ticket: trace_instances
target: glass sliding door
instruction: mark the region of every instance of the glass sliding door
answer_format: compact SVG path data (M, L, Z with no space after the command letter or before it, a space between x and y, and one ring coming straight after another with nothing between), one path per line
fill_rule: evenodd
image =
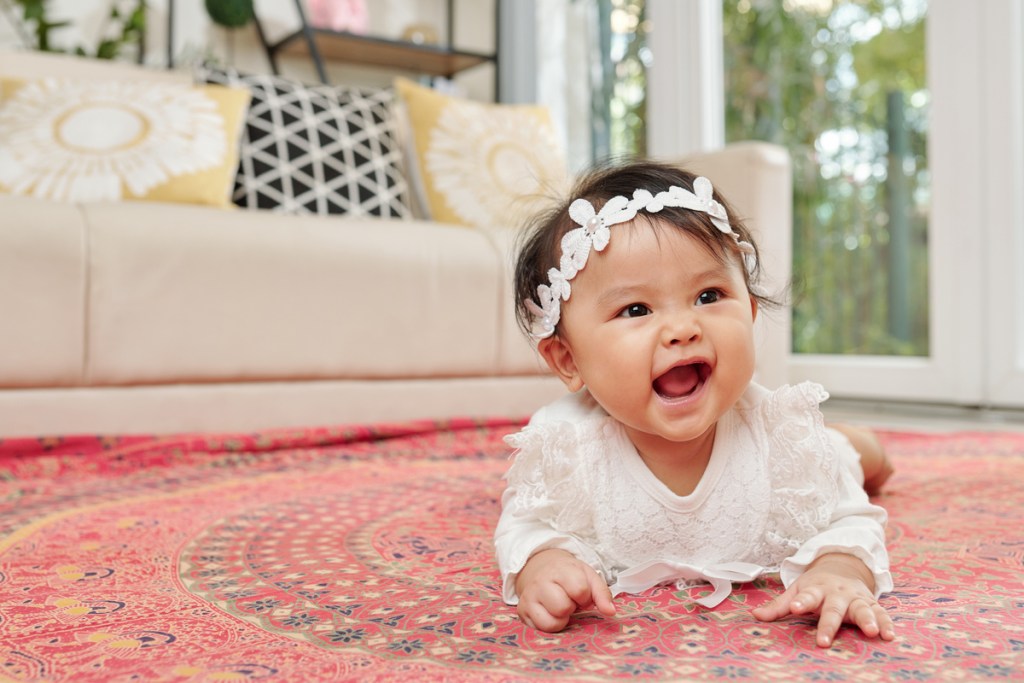
M788 0L784 2L723 2L723 19L727 141L754 138L780 144L790 151L794 167L793 351L802 354L929 356L928 212L931 189L926 150L929 95L925 82L925 18L927 7L924 0L875 0L871 2L833 2L829 0Z
M794 158L794 234L793 349L790 378L821 380L834 395L977 405L1022 405L1024 359L1022 253L1020 118L1020 0L991 0L979 4L939 0L742 0L722 2L726 140L760 138L786 145Z

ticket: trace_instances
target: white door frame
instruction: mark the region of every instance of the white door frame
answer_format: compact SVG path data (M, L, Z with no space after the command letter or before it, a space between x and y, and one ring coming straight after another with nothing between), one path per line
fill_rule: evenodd
M725 141L724 118L724 82L722 36L722 0L646 0L645 7L647 19L653 27L646 38L653 57L647 76L647 125L649 155L664 159L678 159L722 147Z
M989 350L987 368L987 403L997 406L1024 407L1024 46L1024 0L1002 0L978 4L985 16L985 28L991 32L983 47L982 63L990 67L982 72L986 102L996 102L998 106L987 107L982 131L987 169L984 200L988 214L989 234L986 269L989 309L986 345Z

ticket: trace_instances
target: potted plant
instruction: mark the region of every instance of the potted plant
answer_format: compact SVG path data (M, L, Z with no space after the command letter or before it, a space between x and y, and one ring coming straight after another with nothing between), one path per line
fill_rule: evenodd
M224 27L233 29L242 27L249 23L254 17L253 0L205 0L205 9L213 22Z
M146 25L146 7L145 0L132 0L126 3L115 0L111 5L103 35L95 49L91 52L81 45L75 47L71 52L85 56L92 56L103 59L114 59L121 56L125 47L143 45ZM22 20L31 27L35 38L35 49L53 52L64 52L64 49L54 46L51 40L51 32L70 25L71 21L50 19L48 0L13 0L22 10Z

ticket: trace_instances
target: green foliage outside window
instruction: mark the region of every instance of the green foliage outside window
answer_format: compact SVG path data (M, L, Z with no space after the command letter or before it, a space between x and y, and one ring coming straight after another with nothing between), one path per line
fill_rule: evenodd
M930 190L926 160L927 94L924 69L925 0L724 0L723 5L727 140L759 139L780 144L790 150L794 166L794 273L793 304L794 350L800 353L914 355L928 354L927 211Z
M610 135L610 152L615 155L629 155L644 156L646 152L646 89L647 85L646 70L650 63L651 57L647 42L649 23L645 16L645 0L613 0L610 19L613 34L612 55L615 70L611 95L609 99L611 116Z
M592 153L595 160L610 157L644 156L646 152L646 94L647 82L646 71L651 59L646 37L650 27L645 15L645 0L597 0L600 77L595 80L595 91L592 97Z

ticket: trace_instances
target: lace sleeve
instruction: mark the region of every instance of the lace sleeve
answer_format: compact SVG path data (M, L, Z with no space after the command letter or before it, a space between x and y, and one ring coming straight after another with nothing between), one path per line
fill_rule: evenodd
M771 394L761 405L769 446L769 467L772 495L764 552L780 566L784 585L789 586L817 556L831 552L844 552L859 557L875 575L876 593L892 590L884 541L885 510L869 503L867 496L847 468L842 466L837 444L826 427L818 405L829 396L820 385L806 381L798 385L784 387Z
M532 516L563 532L589 537L593 530L593 518L589 513L592 490L587 481L588 468L593 464L593 454L600 451L601 420L586 420L580 423L558 422L528 427L505 440L515 448L514 460L506 475L508 486L505 496L513 500L517 508L531 511Z
M517 602L514 586L515 577L532 555L541 550L556 548L566 550L592 567L607 580L608 574L600 556L584 539L592 537L593 524L591 488L588 484L586 463L591 455L599 451L600 420L587 420L582 423L560 422L532 425L505 440L516 449L513 462L506 476L508 484L502 498L502 512L495 534L495 548L503 579L503 597L509 605Z
M809 382L793 386L785 386L771 393L761 404L761 416L764 422L768 447L768 468L772 492L768 528L760 555L771 560L773 565L794 554L804 541L828 525L831 512L838 500L837 461L830 456L832 445L827 435L818 405L828 397L822 386Z
M827 527L806 541L793 556L785 560L781 568L781 578L787 587L800 576L815 559L827 553L842 553L852 555L861 560L873 575L875 596L891 591L893 586L885 540L886 510L870 502L860 483L847 467L840 467L838 475L839 496ZM844 437L832 438L836 448L853 448Z

